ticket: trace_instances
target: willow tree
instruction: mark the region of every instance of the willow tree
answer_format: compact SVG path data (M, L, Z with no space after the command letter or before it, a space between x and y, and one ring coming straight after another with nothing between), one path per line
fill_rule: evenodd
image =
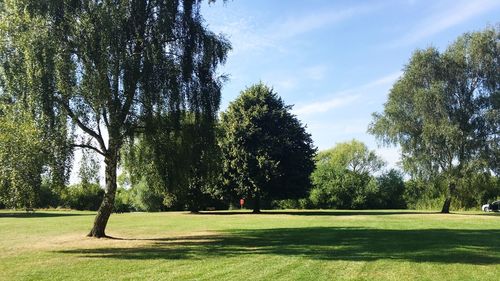
M402 76L394 85L385 104L383 113L374 114L375 119L369 131L387 143L400 144L404 168L414 176L429 178L440 177L446 180L448 188L442 211L448 214L452 200L463 179L472 174L481 172L489 174L492 169L498 171L498 160L492 157L498 154L498 142L500 133L498 119L498 99L500 91L500 36L498 28L489 28L481 32L467 33L460 37L443 52L433 48L416 51L405 68Z
M5 130L10 122L13 126L11 132L6 132L0 143L0 149L7 160L2 163L2 169L9 172L0 177L0 181L13 188L7 189L19 191L5 194L14 206L36 207L36 205L27 206L26 200L17 200L19 192L26 194L31 193L31 197L37 197L41 182L47 183L54 193L59 193L64 186L69 176L72 157L72 150L70 144L72 130L67 121L67 117L62 108L55 100L55 83L52 77L55 70L54 59L48 59L46 55L54 53L55 45L48 43L49 34L42 19L18 14L23 8L23 1L0 1L0 115ZM9 152L9 148L15 144L20 147ZM24 175L14 180L16 173ZM36 157L37 161L25 161ZM23 192L14 186L23 187Z
M155 122L150 125L150 134L137 137L133 143L127 143L124 149L125 155L122 168L129 175L132 186L137 186L145 183L151 191L163 197L163 206L183 208L195 213L212 201L210 197L220 189L216 189L220 173L220 155L216 144L215 123L211 120L188 113L182 113L180 122L174 122L168 115L155 118Z
M215 72L218 65L224 62L230 45L222 36L215 34L207 29L200 14L200 0L171 1L167 0L68 0L14 1L6 0L1 8L2 44L2 62L8 63L16 60L27 66L25 70L6 74L6 81L22 80L28 83L37 83L30 70L31 65L50 65L52 68L40 68L45 72L44 78L51 87L43 92L56 102L50 109L56 112L60 109L79 132L72 146L93 150L104 157L106 191L89 235L95 237L106 237L105 229L112 210L116 192L116 176L121 147L138 132L148 134L148 123L167 111L175 119L179 112L190 111L205 116L215 116L220 100L220 81ZM43 51L36 50L40 45Z

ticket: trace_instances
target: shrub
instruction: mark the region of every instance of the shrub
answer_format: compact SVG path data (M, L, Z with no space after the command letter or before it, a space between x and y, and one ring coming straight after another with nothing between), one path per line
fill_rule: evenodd
M98 209L104 195L104 190L97 184L76 184L67 187L61 194L61 200L63 206L78 210L90 210L94 211Z
M377 178L378 191L376 195L376 200L379 202L377 208L390 209L405 209L407 206L404 196L405 192L405 185L402 173L396 170L392 169L390 171L383 174Z

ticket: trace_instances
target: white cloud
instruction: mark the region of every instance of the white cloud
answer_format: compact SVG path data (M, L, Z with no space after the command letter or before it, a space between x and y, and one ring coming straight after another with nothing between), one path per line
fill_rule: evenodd
M333 25L374 10L381 5L363 5L338 9L319 10L302 15L297 15L287 18L279 18L274 22L265 26L257 24L262 21L245 15L244 11L236 13L233 11L226 14L219 13L213 14L207 13L206 17L211 24L210 28L214 31L226 35L233 45L232 55L240 54L249 51L258 51L269 48L273 48L283 52L288 50L283 42L300 35Z
M307 127L312 131L322 131L329 132L330 135L340 136L344 136L348 135L349 136L357 134L362 134L366 133L366 129L370 121L369 119L356 119L340 120L334 123L330 122L316 122Z
M406 35L394 41L390 45L390 47L397 47L411 44L436 34L467 21L468 20L489 11L494 8L500 5L500 1L494 0L478 0L474 1L456 1L452 4L448 2L445 7L440 6L440 11L433 14L426 18L425 18L412 29L407 32Z
M294 89L297 85L297 80L293 78L286 78L284 79L279 79L275 80L274 84L277 89L282 90L290 90ZM268 83L271 84L273 83Z
M379 78L364 85L360 88L365 89L372 88L378 86L390 85L394 83L403 73L402 71L398 71Z
M313 80L319 81L324 79L328 70L328 68L324 65L315 65L317 66L312 66L305 69L304 72L307 78Z
M402 72L399 71L382 77L365 84L361 86L346 90L338 93L333 96L333 98L326 100L313 102L308 104L300 105L295 109L293 110L294 114L301 115L306 115L318 113L323 113L331 110L337 108L346 106L351 104L355 102L362 97L363 94L371 89L382 86L392 85L400 76Z
M370 5L361 5L359 6L350 7L342 9L330 9L318 11L297 17L289 18L282 22L275 25L272 32L273 37L284 39L290 38L338 23L350 19L354 17L374 10L378 6Z
M293 110L294 114L301 114L301 115L317 113L323 113L331 110L337 108L345 106L350 104L359 99L360 95L347 95L345 92L329 100L320 102L315 102L305 105Z

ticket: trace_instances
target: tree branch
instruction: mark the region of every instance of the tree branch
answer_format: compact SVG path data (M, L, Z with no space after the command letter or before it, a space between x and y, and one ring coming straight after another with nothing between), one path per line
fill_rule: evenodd
M97 133L85 125L76 115L72 110L67 102L63 102L57 99L63 106L67 112L68 116L86 133L93 137L93 138L97 140L103 151L106 151L106 147L103 140L102 136Z
M100 155L105 156L105 153L100 150L97 148L93 146L86 144L71 144L72 148L73 147L85 148L93 150L100 154Z

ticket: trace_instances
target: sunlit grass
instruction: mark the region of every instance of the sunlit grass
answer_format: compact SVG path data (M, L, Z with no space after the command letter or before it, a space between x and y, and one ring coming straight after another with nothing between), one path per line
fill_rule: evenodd
M458 213L445 215L429 212L395 211L282 211L254 215L244 212L213 212L196 215L185 213L145 213L113 214L108 225L108 234L117 239L96 239L84 237L93 222L94 212L38 212L30 214L1 211L0 219L0 279L11 280L242 280L473 280L497 280L500 273L500 215L473 213Z

